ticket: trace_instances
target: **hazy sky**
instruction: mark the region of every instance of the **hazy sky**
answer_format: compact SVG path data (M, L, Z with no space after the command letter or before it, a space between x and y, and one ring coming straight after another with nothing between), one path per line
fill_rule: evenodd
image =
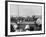
M18 12L19 12L19 16L28 16L37 15L41 15L42 13L42 7L40 6L28 5L21 5L11 4L10 6L10 10L11 16L18 16Z

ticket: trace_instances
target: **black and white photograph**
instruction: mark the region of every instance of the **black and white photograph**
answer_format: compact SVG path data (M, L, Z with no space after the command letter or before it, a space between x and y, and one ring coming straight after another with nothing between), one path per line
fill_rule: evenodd
M7 9L8 17L7 15L8 21L7 27L8 25L7 31L8 29L8 35L18 35L31 34L37 34L44 33L44 4L36 3L28 3L16 2L8 2Z

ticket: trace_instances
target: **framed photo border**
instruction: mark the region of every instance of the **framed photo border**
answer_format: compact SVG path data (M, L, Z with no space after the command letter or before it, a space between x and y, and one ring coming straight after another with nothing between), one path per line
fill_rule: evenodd
M45 34L45 3L39 2L33 2L21 1L5 1L5 36L22 36L33 35L38 35ZM40 4L44 4L44 33L40 33L32 34L27 34L15 35L8 35L8 2L14 2L25 3L29 3Z

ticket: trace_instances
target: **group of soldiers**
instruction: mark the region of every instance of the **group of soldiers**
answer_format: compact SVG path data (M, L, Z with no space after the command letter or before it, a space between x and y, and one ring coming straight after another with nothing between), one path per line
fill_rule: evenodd
M42 29L42 19L43 18L34 16L30 17L29 16L27 17L11 17L11 32L22 32L26 31L24 32L29 31L37 31L38 29L38 31ZM30 22L30 23L29 24L29 22Z

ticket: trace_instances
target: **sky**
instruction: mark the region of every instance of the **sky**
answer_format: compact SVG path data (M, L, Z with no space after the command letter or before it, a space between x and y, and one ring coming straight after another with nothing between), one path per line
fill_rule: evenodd
M13 16L19 16L17 15L22 16L27 16L38 15L42 15L42 7L41 6L29 5L22 5L10 4L10 15Z

